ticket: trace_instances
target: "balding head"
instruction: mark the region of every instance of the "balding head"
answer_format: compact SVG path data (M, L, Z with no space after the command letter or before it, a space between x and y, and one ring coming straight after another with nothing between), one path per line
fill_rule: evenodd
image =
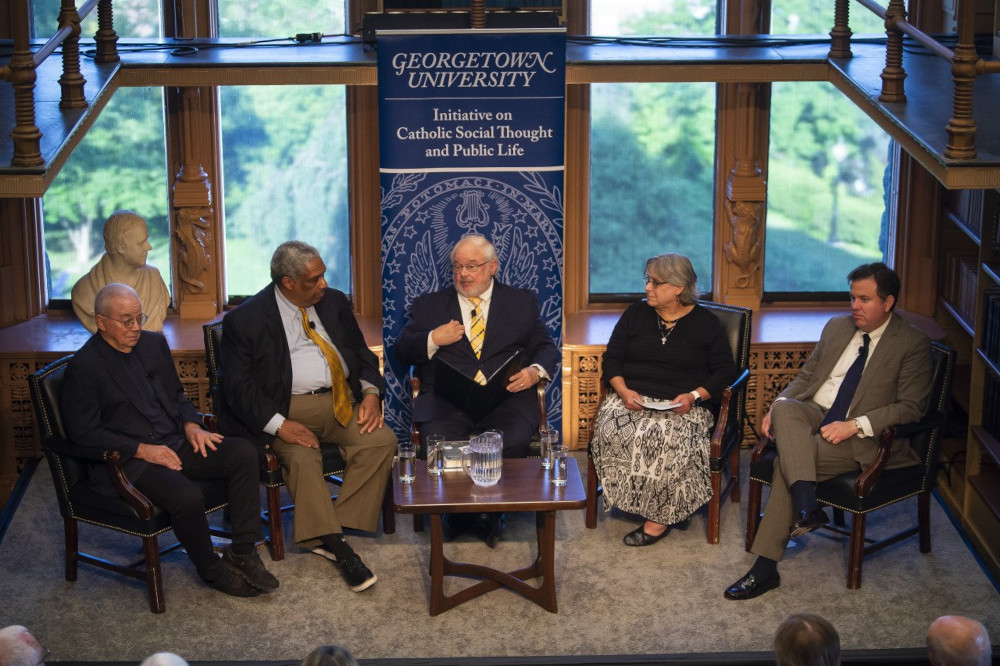
M188 666L188 662L177 654L169 652L158 652L149 656L141 662L140 666Z
M948 615L937 618L929 627L926 638L930 663L934 666L989 666L991 662L991 647L988 634L984 626L976 620L956 615Z
M18 625L11 625L0 630L0 666L37 666L41 663L44 656L44 650L35 638L25 627Z

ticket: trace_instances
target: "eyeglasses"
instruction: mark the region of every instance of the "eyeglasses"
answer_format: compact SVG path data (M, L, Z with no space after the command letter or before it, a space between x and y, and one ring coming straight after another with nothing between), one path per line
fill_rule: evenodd
M117 322L127 329L131 329L137 325L141 328L149 319L148 315L141 313L136 318L127 318L123 320L114 319L105 315L99 315L105 318Z
M647 275L643 275L643 284L652 284L654 288L667 283L668 282L657 280Z
M491 262L490 260L477 264L453 264L452 267L453 271L457 274L461 273L463 270L471 274L478 272L482 267Z

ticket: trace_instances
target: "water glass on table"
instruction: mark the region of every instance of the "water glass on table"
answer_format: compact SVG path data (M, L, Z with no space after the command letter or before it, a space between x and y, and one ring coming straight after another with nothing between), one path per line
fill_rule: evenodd
M412 441L399 441L397 450L399 481L402 483L412 483L415 479L415 472L416 450Z
M443 473L445 461L445 454L444 435L433 434L426 437L427 457L426 455L428 475L437 476Z
M547 426L540 430L540 455L542 468L549 469L551 465L551 448L553 443L559 442L559 432L552 426Z
M552 483L557 486L563 486L567 484L567 452L562 443L557 441L552 444L549 457L550 461L550 466L549 473Z

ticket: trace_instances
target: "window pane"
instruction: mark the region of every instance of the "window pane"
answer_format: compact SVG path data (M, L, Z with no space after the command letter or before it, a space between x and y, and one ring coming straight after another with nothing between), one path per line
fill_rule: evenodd
M161 34L159 19L160 15L160 0L113 0L113 27L120 38L158 38ZM33 28L38 38L47 39L57 31L60 2L53 0L32 0ZM95 8L81 25L81 40L92 40L97 30L97 12ZM78 0L76 4L80 6L83 2Z
M888 175L889 137L828 82L801 83L774 83L772 93L765 273L765 292L847 292L846 273L861 263L883 260L887 233L886 196Z
M692 259L702 291L709 291L712 282L713 176L715 132L715 85L708 83L596 84L591 85L590 275L590 294L642 293L642 273L646 258L665 252L683 253Z
M50 299L68 299L74 283L93 266L104 252L103 223L117 209L132 209L148 221L152 249L146 261L157 267L170 288L169 240L167 214L166 166L162 91L158 88L124 88L117 91L60 172L43 199L45 248L48 267L48 291Z
M680 36L716 34L717 0L711 0L629 0L625 2L618 0L591 0L591 34L602 36L633 35L659 35Z
M225 263L227 292L231 296L253 295L269 282L268 265L275 246L287 240L298 239L318 247L328 267L326 278L331 285L350 294L351 282L345 94L344 86L227 87L221 89L226 259Z
M771 32L776 35L795 34L818 34L827 35L834 25L834 2L818 3L813 0L773 0L771 13L772 25ZM855 2L849 2L849 26L854 34L876 34L884 36L885 32L884 21L872 12ZM885 6L889 2L883 1L878 4Z
M299 33L321 32L326 35L345 35L345 0L218 0L220 37L289 37Z

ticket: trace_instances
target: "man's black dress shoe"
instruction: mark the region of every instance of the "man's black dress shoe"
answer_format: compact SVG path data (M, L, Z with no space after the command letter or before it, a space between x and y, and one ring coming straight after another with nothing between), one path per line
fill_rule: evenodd
M724 598L735 600L745 600L754 598L761 595L770 590L780 586L780 575L776 573L772 576L763 580L759 580L753 575L748 573L724 591Z
M829 522L828 516L824 509L818 507L811 512L801 511L798 519L792 524L790 536L795 537L811 532L825 525Z
M488 513L482 513L477 516L475 523L476 531L489 548L495 548L500 541L505 528L505 514L501 512L492 512Z

